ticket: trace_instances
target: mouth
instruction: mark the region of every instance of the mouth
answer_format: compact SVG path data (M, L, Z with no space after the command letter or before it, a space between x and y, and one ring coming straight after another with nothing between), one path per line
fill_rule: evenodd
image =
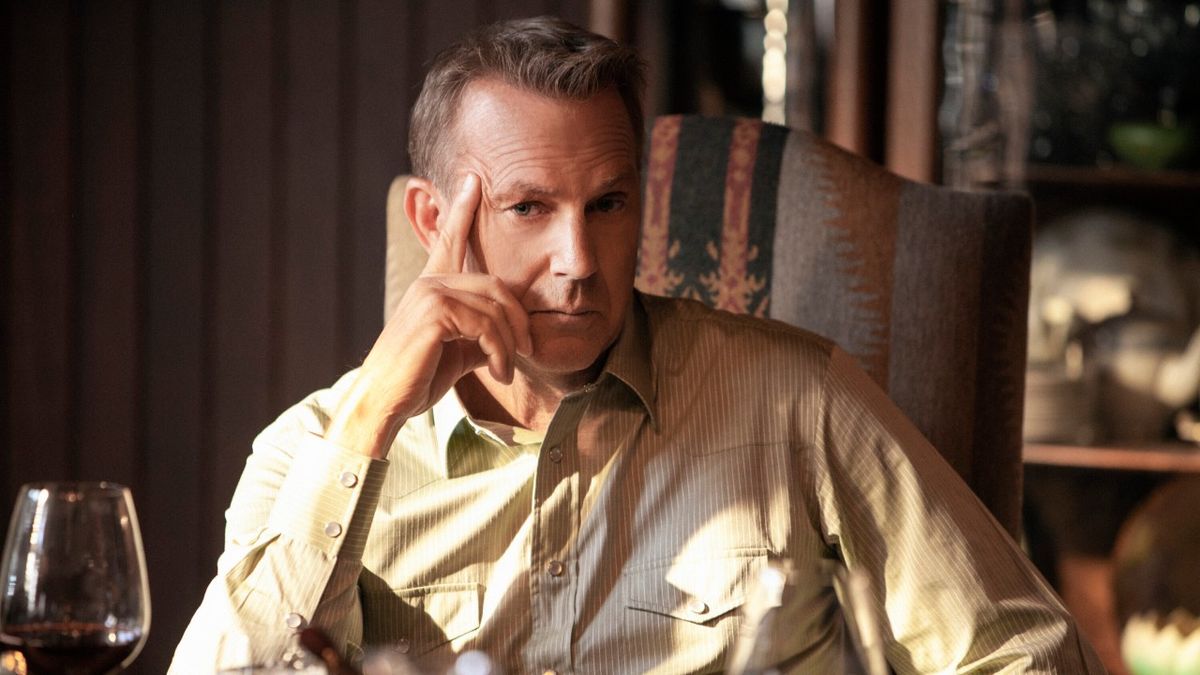
M573 309L569 310L561 309L542 309L528 312L530 319L534 324L557 331L587 331L592 329L601 318L601 312L594 310Z
M538 309L529 311L529 315L545 315L567 317L584 317L600 313L596 310L588 309Z

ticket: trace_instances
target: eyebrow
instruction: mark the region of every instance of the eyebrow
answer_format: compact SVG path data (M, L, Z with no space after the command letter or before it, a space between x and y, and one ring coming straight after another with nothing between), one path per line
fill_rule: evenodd
M500 202L506 202L516 200L518 197L523 198L535 197L533 198L553 196L554 191L537 184L524 181L517 181L499 190L493 191L492 196L492 200Z
M605 180L599 187L599 192L607 192L611 190L621 183L628 180L633 180L634 176L629 172L624 172L613 175Z
M556 191L535 183L518 180L500 190L493 191L491 198L494 202L504 203L518 199L540 198L553 197ZM623 182L634 178L631 172L623 172L612 175L599 184L596 192L605 194Z

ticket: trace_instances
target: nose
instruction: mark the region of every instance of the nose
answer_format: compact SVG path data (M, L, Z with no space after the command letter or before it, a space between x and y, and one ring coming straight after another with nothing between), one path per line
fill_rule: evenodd
M574 280L581 280L591 277L597 270L597 263L595 245L584 213L568 213L555 225L556 239L552 248L550 269L555 276Z

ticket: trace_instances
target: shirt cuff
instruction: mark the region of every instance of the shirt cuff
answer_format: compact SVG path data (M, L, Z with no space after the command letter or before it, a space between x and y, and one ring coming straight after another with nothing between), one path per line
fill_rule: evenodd
M296 448L290 469L278 493L269 520L269 528L283 535L307 544L330 556L345 560L361 559L389 463L349 451L308 432Z

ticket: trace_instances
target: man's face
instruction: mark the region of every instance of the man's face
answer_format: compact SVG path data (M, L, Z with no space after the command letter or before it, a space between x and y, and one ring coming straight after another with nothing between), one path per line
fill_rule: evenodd
M605 91L588 100L551 99L490 79L472 82L465 91L457 124L458 172L473 171L481 178L482 197L472 239L472 269L492 274L508 286L529 314L534 352L518 366L533 373L558 374L578 373L591 367L618 336L631 296L641 210L636 145L628 114L617 91Z

